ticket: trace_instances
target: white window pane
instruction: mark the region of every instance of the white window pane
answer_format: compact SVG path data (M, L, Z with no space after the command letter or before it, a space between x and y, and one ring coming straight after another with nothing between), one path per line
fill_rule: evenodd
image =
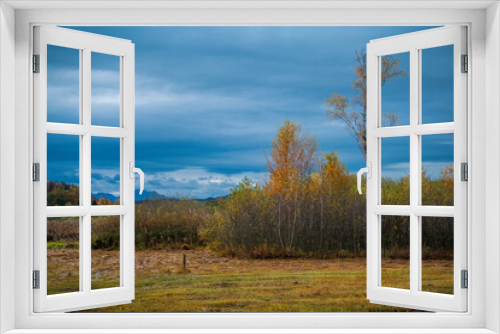
M433 48L425 49L421 50L422 63L421 74L422 82L421 86L422 92L422 123L425 124L431 123L454 122L454 58L453 60L454 49L453 45L449 45Z
M422 253L422 291L449 294L454 294L454 219L450 217L421 217Z
M120 205L120 188L121 184L120 167L120 138L91 137L91 163L92 174L91 187L92 197L91 199L92 205Z
M112 55L102 54L103 53L92 52L91 59L92 65L91 80L92 84L91 91L91 125L120 127L120 57Z
M410 61L410 55L408 51L400 54L389 55L381 57L381 116L382 122L381 126L401 126L410 124L410 79L409 75Z
M439 206L454 206L454 134L437 134L435 135L425 135L421 137L422 149L422 190L421 194L422 198L422 205Z
M91 223L92 227L92 282L91 287L93 290L98 289L116 287L120 287L120 216L100 216L98 217L92 217Z
M59 218L47 218L47 295L75 292L80 291L80 253L79 249L80 243L80 217L63 217Z
M81 50L51 45L47 45L47 122L79 124L80 120L80 52Z
M381 254L381 267L382 278L381 285L385 287L390 287L404 289L410 289L410 283L410 220L408 216L381 216L381 245L382 249Z
M410 189L410 137L391 137L391 138L381 138L381 187L382 205L409 205Z
M47 134L47 206L76 206L80 204L79 199L80 195L79 191L80 147L80 137L75 135L51 134Z

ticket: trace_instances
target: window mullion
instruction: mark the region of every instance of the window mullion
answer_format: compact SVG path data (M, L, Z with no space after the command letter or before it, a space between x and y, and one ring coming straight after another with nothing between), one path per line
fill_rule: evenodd
M83 223L81 237L82 241L80 245L81 263L81 275L83 282L83 292L91 293L91 271L92 267L91 260L91 216L89 211L83 217ZM82 136L82 146L80 150L81 176L81 195L83 205L90 210L91 204L91 134L88 132ZM91 127L91 52L88 48L83 50L82 54L83 56L81 74L80 78L81 82L82 116L82 122L84 126Z
M419 135L423 135L442 134L454 133L454 129L455 127L453 122L448 122L446 123L423 124L416 125L418 126L413 127L413 132ZM421 112L419 118L420 119L421 117Z
M85 126L77 124L54 123L48 122L46 126L47 133L55 134L76 135L82 136L89 132L89 128Z
M411 210L410 219L410 291L415 294L420 288L419 284L420 280L420 255L421 251L420 249L419 216L417 216L413 209L417 207L420 203L419 199L420 191L420 136L415 133L415 129L419 123L419 95L420 91L419 84L419 55L417 49L411 49L410 54L410 127L412 130L410 134L410 206Z

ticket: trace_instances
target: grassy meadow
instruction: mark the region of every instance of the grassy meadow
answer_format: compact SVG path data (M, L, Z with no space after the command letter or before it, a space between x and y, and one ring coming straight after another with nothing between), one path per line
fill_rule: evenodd
M260 259L226 257L209 250L138 250L136 254L136 298L129 304L90 310L84 312L407 312L413 310L371 304L366 298L366 264L364 258L320 259L314 258ZM52 293L75 291L78 287L78 276L72 264L79 251L72 249L50 249L49 254L49 288ZM119 278L116 274L119 268L118 251L93 250L92 263L92 288L110 287L119 285ZM423 290L430 291L452 293L453 266L451 261L430 260L425 263L423 277ZM384 286L403 287L409 283L409 261L397 259L384 259ZM186 255L186 270L182 266L182 255Z

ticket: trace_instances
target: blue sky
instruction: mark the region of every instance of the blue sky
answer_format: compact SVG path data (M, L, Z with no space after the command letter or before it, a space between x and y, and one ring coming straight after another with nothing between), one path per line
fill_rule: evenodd
M136 48L136 165L146 173L146 189L171 196L184 195L200 198L224 195L245 176L257 182L265 178L265 155L279 126L287 119L300 123L305 130L315 135L321 151L337 151L352 173L366 164L354 139L340 121L329 121L326 117L324 99L333 93L351 95L355 52L364 50L369 40L421 30L427 27L71 27L75 29L132 40ZM76 123L78 119L78 51L51 46L48 57L48 121ZM448 59L452 53L452 46L423 51L423 123L452 121L453 76ZM94 125L118 126L119 64L117 57L92 53L92 119ZM97 138L92 146L92 192L118 193L119 189L117 169L119 156L117 140ZM61 135L48 135L48 179L78 183L78 138L61 139ZM453 160L452 135L442 135L424 139L423 161L435 177L441 167ZM408 122L408 78L400 78L384 85L382 109L398 113L401 126ZM404 139L383 143L383 174L397 178L408 171L408 160ZM408 69L407 55L400 55L401 67Z

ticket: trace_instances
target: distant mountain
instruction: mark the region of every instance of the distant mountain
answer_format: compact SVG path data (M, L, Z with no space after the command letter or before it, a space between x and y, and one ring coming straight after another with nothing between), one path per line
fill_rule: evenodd
M211 197L200 199L195 199L198 201L216 201L221 199L225 199L229 196L225 195L223 196L215 197Z
M144 190L142 194L139 194L139 190L135 190L135 200L137 201L141 201L145 199L164 199L167 197L154 191L150 191ZM112 202L113 202L120 197L107 193L96 193L91 195L97 199L103 198L101 197L105 196L104 197Z
M96 198L98 200L104 197L109 200L113 203L115 200L119 198L120 197L115 196L111 194L105 193L92 193L91 196Z
M139 190L136 190L135 193L135 200L137 201L141 201L145 199L166 199L167 197L163 195L158 193L155 191L150 191L144 190L141 196L139 193Z

